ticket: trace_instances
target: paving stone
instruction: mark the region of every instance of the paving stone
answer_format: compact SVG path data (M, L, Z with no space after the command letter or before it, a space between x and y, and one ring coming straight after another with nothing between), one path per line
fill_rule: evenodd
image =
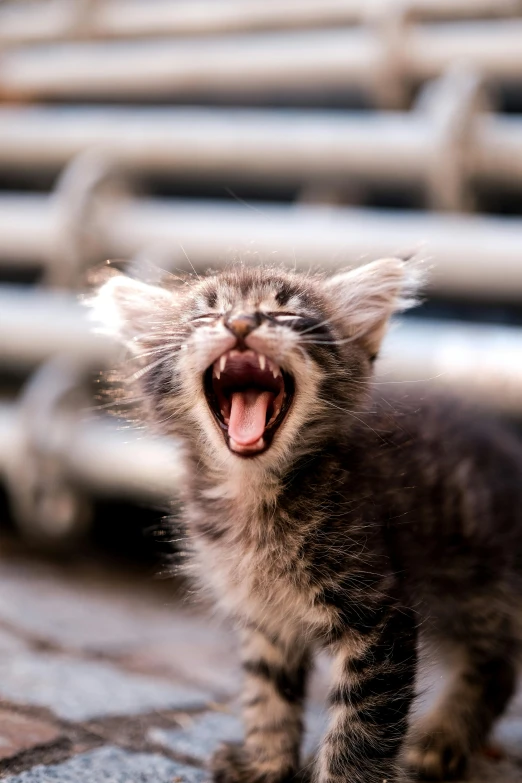
M202 762L209 758L220 743L241 741L243 734L243 729L238 710L231 712L218 711L206 713L200 716L187 716L183 727L179 729L169 729L151 728L148 735L149 740L170 749L171 751L189 756ZM323 733L325 726L325 717L319 710L307 711L306 720L307 729L304 745L304 753L308 754L314 751Z
M222 741L240 741L243 735L241 721L236 713L210 712L202 716L187 719L186 724L180 730L166 730L155 728L149 730L148 739L167 748L173 752L183 754L202 762L208 759ZM479 756L473 759L468 783L522 783L522 763L509 756L494 761ZM315 711L307 714L308 732L304 750L305 756L314 751L325 727L325 716ZM511 727L512 722L505 721ZM518 748L520 754L521 744ZM519 743L521 738L518 734Z
M174 783L203 783L206 777L204 772L194 767L177 763L158 754L133 753L108 746L75 757L63 763L49 766L37 766L30 770L17 775L5 778L5 783Z
M24 651L28 649L26 642L21 638L8 630L0 628L0 655L12 654Z
M202 690L188 686L176 685L168 681L125 672L108 663L78 660L67 656L45 653L29 653L0 659L0 697L12 702L46 707L59 717L73 721L81 721L97 717L137 714L158 709L175 709L202 708L210 698Z
M231 698L237 695L241 680L236 637L231 633L227 634L221 630L211 630L205 626L205 620L200 617L190 619L185 629L180 621L180 632L177 638L165 643L147 644L136 648L122 658L126 665L138 671L177 678L182 681L188 681L212 691L217 699Z
M169 730L153 728L148 733L149 740L163 746L176 753L184 754L200 762L206 761L221 742L240 741L243 735L241 722L238 712L216 712L207 712L201 716L187 716L185 724L182 728ZM522 783L522 720L510 716L499 723L499 729L495 734L495 741L500 751L504 750L506 755L496 760L477 756L472 760L470 777L468 783ZM307 733L304 745L305 757L316 749L326 725L326 714L315 708L308 711L306 717Z
M61 733L59 729L51 723L27 717L9 710L0 710L0 759L10 758L24 751L48 744L58 739Z
M18 703L49 708L57 717L73 721L146 713L164 709L204 709L217 690L237 690L240 680L236 651L236 636L216 621L179 604L174 591L150 589L116 573L112 575L89 567L77 569L14 559L2 561L0 569L0 698ZM54 766L42 766L6 779L12 783L80 783L203 783L204 773L194 767L180 765L159 754L135 754L107 746ZM207 759L219 742L239 740L243 733L237 713L215 711L188 719L179 730L149 729L149 739L166 749L192 757L199 762ZM522 783L522 693L508 714L498 725L493 740L503 754L497 760L480 756L472 760L470 783ZM38 721L0 709L0 759L57 739L60 731L51 722ZM323 732L326 721L322 708L329 681L329 660L321 656L311 685L305 753L312 750ZM436 696L445 679L436 663L426 665L419 683L421 710ZM132 672L115 663L81 658L76 649L109 656L132 667ZM66 649L62 653L30 650L30 639L48 641Z
M167 587L161 591L142 581L138 584L126 575L118 574L112 575L105 570L84 568L77 571L51 564L14 559L2 561L0 572L0 618L31 635L44 638L61 645L93 650L113 651L117 652L133 646L174 640L185 632L189 633L195 613L181 609L173 586L171 594ZM197 629L205 624L196 622ZM203 622L209 627L208 619Z
M243 730L240 718L237 714L222 712L209 712L202 716L192 718L187 715L186 724L180 730L166 730L152 727L148 734L148 740L168 748L173 751L203 761L208 758L221 742L240 741L243 735Z
M197 613L181 604L174 591L142 582L137 584L126 576L107 574L105 570L84 568L77 572L44 563L19 560L1 562L0 575L0 618L34 639L43 639L67 649L77 649L128 659L130 665L139 670L169 677L178 675L178 679L212 688L216 695L233 695L237 688L237 640L218 619L201 610Z

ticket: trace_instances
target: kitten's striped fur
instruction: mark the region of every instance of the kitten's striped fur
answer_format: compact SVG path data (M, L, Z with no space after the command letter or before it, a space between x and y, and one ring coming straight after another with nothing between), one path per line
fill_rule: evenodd
M141 371L135 375L150 417L164 433L180 437L185 455L186 479L181 488L185 522L200 577L236 621L242 638L245 738L242 747L222 747L212 764L217 783L276 783L291 778L299 768L303 704L310 661L318 648L329 647L335 660L330 697L331 721L317 758L314 774L319 783L392 783L403 779L399 761L414 692L419 633L461 649L461 667L437 709L418 726L405 760L412 769L434 779L461 773L470 752L480 745L513 692L520 641L519 605L522 588L522 448L503 429L461 410L455 403L371 393L371 366L391 314L411 304L412 274L399 260L387 259L330 278L243 267L152 288L117 274L103 286L95 304L103 319L130 349ZM268 356L296 385L290 408L267 449L247 458L233 452L210 409L204 389L204 375L239 339L224 320L238 313L250 330L241 347Z

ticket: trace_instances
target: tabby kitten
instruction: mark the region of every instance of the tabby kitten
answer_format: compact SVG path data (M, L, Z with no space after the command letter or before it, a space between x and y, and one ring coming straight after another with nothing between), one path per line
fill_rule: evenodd
M404 755L406 765L425 778L460 776L470 753L481 744L512 694L521 635L518 610L522 592L522 448L507 432L478 416L469 416L453 403L400 399L371 390L372 366L391 314L412 304L412 271L399 260L387 258L329 278L288 273L269 268L236 268L156 288L118 274L105 282L95 301L98 315L130 350L139 370L133 376L152 419L164 433L180 439L187 473L180 487L185 522L201 577L236 621L241 636L244 677L244 744L221 747L212 761L216 783L277 783L291 778L299 768L303 702L311 660L317 649L327 647L334 656L329 726L315 761L315 779L322 783L392 783L404 779L400 757L414 693L419 633L460 653L451 684L432 713L419 724Z

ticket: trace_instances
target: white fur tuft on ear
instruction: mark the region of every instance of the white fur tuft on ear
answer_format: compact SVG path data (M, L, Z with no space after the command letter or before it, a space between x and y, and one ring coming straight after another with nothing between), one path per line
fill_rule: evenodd
M414 306L417 302L415 295L423 281L423 272L417 263L408 263L396 258L386 258L334 275L325 282L325 288L336 312L335 323L341 326L347 337L361 342L373 357L378 351L389 319L394 312L399 312Z
M153 333L161 322L161 312L174 304L174 298L171 292L159 287L146 284L121 274L113 276L101 286L97 293L86 302L91 308L91 319L97 323L100 331L113 337L131 350L138 350L140 341Z

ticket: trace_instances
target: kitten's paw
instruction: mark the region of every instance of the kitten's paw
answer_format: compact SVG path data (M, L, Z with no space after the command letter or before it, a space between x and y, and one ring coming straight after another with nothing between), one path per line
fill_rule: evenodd
M420 731L415 733L405 752L405 761L409 770L417 777L423 780L452 780L461 779L465 774L468 761L468 750L465 744L456 736L445 728L438 728L428 732Z
M248 763L243 748L240 744L229 743L221 745L214 754L211 761L211 770L214 783L249 783L253 780L249 770Z
M248 757L242 744L228 743L220 746L213 756L211 762L211 770L214 783L287 783L294 775L294 769L283 772L274 773L272 769L263 769L262 765L254 765Z

